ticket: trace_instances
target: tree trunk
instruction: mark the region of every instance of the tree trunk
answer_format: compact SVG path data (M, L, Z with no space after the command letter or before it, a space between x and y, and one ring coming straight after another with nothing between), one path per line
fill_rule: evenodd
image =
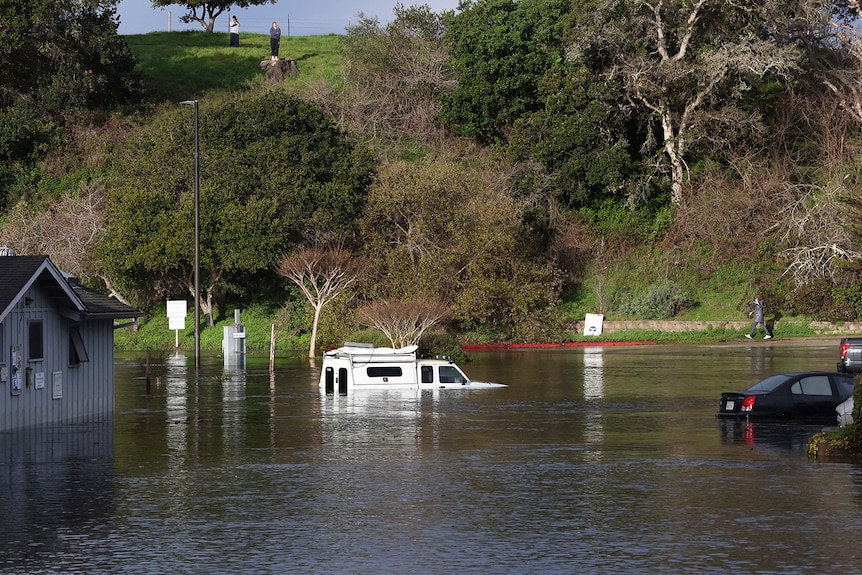
M310 358L314 358L316 354L316 341L319 319L322 307L322 304L314 306L314 313L311 337L310 340L309 354Z
M674 132L674 128L672 115L667 104L662 102L662 120L663 134L665 150L668 156L671 168L671 203L676 206L680 205L682 201L685 176L685 164L683 159L684 147L684 142L680 134ZM682 130L684 126L679 126L678 130Z

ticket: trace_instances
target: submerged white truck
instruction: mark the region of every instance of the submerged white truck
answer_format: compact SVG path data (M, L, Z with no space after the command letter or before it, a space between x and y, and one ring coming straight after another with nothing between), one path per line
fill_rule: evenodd
M417 355L418 346L414 345L396 349L390 348L376 348L371 344L348 342L342 347L324 353L319 388L327 395L346 395L353 390L416 389L470 389L506 387L502 384L472 381L451 359L444 357L423 358Z

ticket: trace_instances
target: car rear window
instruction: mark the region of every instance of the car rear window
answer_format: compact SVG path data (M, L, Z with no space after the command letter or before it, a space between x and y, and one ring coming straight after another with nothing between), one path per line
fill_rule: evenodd
M781 374L783 375L773 375L759 382L746 390L746 393L757 392L768 392L772 391L788 380L789 376Z

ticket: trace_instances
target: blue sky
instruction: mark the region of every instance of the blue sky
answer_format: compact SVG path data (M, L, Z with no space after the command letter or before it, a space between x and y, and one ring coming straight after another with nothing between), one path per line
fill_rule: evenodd
M278 21L283 33L295 36L302 36L335 33L344 33L346 27L356 23L358 14L362 12L366 16L376 16L382 24L390 21L393 16L392 10L398 0L317 0L313 2L280 0L276 3L242 9L235 9L230 13L237 16L241 26L240 32L267 33L273 20ZM150 0L120 0L117 7L120 23L119 34L140 34L155 31L163 31L172 30L202 29L198 23L184 24L178 20L185 12L181 5L171 5L165 8L154 9ZM457 9L458 0L435 0L417 1L401 0L404 6L427 4L434 12ZM229 16L225 13L216 19L216 31L227 32Z

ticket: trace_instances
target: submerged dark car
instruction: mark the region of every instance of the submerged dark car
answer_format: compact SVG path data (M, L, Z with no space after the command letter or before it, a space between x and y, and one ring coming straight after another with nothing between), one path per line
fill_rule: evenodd
M717 417L784 418L817 418L821 417L835 419L835 408L853 394L854 380L853 375L834 372L813 371L776 374L761 381L742 392L730 392L722 393Z

